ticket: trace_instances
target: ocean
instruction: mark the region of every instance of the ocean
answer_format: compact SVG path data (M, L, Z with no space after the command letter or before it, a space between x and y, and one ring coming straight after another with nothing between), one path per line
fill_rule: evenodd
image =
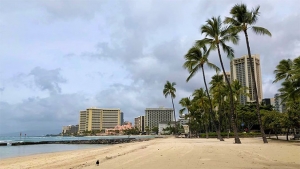
M24 156L36 154L47 153L63 151L77 150L81 149L96 148L105 147L111 145L101 144L45 144L27 145L11 146L11 143L18 142L29 142L50 141L54 141L77 140L86 140L101 139L124 138L129 138L127 137L129 136L126 135L122 136L101 136L79 137L64 137L60 136L54 137L4 137L0 136L0 143L5 143L8 145L6 146L0 146L0 159L9 158L13 157ZM132 138L141 139L148 138L154 138L154 136L144 135L133 135L129 137Z

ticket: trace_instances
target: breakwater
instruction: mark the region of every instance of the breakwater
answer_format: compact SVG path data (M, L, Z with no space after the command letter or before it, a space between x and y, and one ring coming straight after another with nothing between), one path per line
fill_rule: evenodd
M130 138L113 138L111 139L100 139L82 140L66 140L56 141L45 141L29 142L23 141L25 142L15 142L10 144L11 146L28 145L45 144L114 144L127 143L136 141L142 139Z

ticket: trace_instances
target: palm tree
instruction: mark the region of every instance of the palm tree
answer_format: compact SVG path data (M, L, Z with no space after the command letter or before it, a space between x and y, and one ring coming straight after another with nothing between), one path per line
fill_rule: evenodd
M207 95L209 100L210 106L210 113L212 117L213 115L213 108L206 81L204 67L205 64L214 69L217 71L220 69L215 65L214 64L209 62L208 59L208 54L209 54L205 45L204 45L200 47L196 46L193 46L188 52L185 56L185 58L186 62L184 63L183 67L188 70L190 74L186 80L188 82L196 73L200 68L202 70L203 78L206 90ZM224 141L224 140L220 134L220 132L216 124L217 120L213 120L215 121L213 122L217 132L218 138L221 140L219 141Z
M231 85L233 92L234 96L236 99L237 103L240 103L240 98L244 96L249 96L249 94L245 91L249 88L246 87L243 87L237 79L235 80L233 80L231 84Z
M212 94L215 105L217 105L218 110L219 114L219 126L221 126L221 116L225 114L223 110L222 112L224 105L224 99L226 95L228 90L227 90L223 80L223 75L219 75L217 74L213 76L211 81L210 82L211 86L210 89L210 93ZM226 126L227 128L227 125Z
M289 79L290 78L292 74L291 73L293 72L291 72L293 65L293 61L290 59L283 59L283 61L282 59L276 67L276 70L274 70L275 78L276 79L272 82L275 83L279 81L284 79L285 80Z
M285 61L285 59L280 61L276 68L278 68L274 71L275 75L275 79L274 82L277 82L283 79L285 79L284 80L281 85L282 86L279 90L281 93L280 97L285 101L287 101L292 104L297 103L298 99L300 99L300 57L296 57L293 61L289 59Z
M198 117L200 117L200 120L199 118L197 119L202 121L205 128L206 134L206 138L208 138L208 121L209 117L207 111L208 110L210 106L209 105L209 101L205 91L204 92L203 88L199 88L201 89L196 89L193 93L193 102L194 106L199 110L197 110L198 114Z
M224 77L225 77L228 87L229 85L230 94L231 116L231 121L232 127L234 131L235 141L235 143L240 144L241 142L239 138L235 121L235 117L234 115L235 110L233 102L233 95L231 87L230 88L230 83L226 74L225 71L220 51L220 46L221 46L223 50L227 55L227 57L232 58L234 57L234 51L230 46L226 45L226 42L232 42L233 44L237 44L239 39L237 35L234 31L232 27L233 26L222 26L222 22L220 16L218 17L211 17L213 18L206 20L207 23L201 27L201 33L205 34L205 38L196 42L197 44L201 46L205 44L209 44L209 51L212 50L217 50L218 52L219 58L222 68Z
M164 86L163 93L166 98L167 98L168 95L172 96L171 97L173 108L174 115L175 125L175 134L176 132L176 116L174 104L173 99L177 96L175 95L176 91L176 88L174 86L177 84L174 82L170 83L168 80Z
M179 102L179 104L184 108L180 109L179 114L182 115L183 115L183 113L186 109L187 111L189 116L190 116L190 111L192 104L192 102L189 97L184 97L186 98L182 98ZM191 136L191 126L190 128L191 121L191 117L189 117L189 137Z
M263 35L267 35L271 36L271 33L266 29L262 27L255 26L251 26L257 22L259 14L259 6L254 9L251 11L248 10L246 5L242 3L241 4L237 4L231 9L230 13L233 17L226 17L225 22L230 24L234 27L237 32L244 32L245 38L246 38L246 42L248 53L248 57L250 62L250 66L251 72L254 91L254 97L256 101L256 112L258 117L258 121L260 126L260 129L264 143L268 143L264 132L264 128L262 124L259 107L259 102L258 98L256 82L255 77L250 48L248 36L248 31L247 33L248 27L252 29L254 33Z

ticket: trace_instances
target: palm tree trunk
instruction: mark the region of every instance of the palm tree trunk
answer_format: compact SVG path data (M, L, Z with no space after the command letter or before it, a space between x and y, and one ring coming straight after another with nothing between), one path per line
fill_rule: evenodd
M173 98L171 96L173 108L174 116L175 126L174 130L175 129L174 133L175 132L174 134L176 134L177 129L176 131L177 126L176 121L176 115L173 101Z
M213 119L213 126L215 127L218 139L221 141L225 141L224 140L221 135L220 132L219 127L218 127L220 124L213 114L213 108L209 92L208 93L208 89L207 85L204 71L204 67L202 65L202 70L204 82L206 90L206 92L208 96L210 107L210 113ZM217 123L218 125L218 126L216 125Z
M230 83L225 72L224 66L222 60L220 51L219 44L217 44L218 54L219 54L219 58L223 72L223 75L225 78L230 91L230 98L231 116L230 114L231 118L231 124L234 131L235 141L236 144L241 144L240 138L239 138L236 125L235 121L235 117L233 100L233 93L231 88Z
M262 124L262 120L261 119L259 103L257 89L255 77L253 64L252 61L251 53L250 48L248 37L247 30L244 31L245 35L246 41L248 53L248 57L250 61L250 67L251 71L252 79L254 90L254 95L256 102L256 112L258 120L260 127L260 129L262 137L264 143L268 143L268 142L265 135L264 128Z

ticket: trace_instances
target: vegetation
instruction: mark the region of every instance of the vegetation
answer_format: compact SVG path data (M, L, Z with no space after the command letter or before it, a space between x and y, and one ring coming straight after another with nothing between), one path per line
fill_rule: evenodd
M189 135L193 137L215 137L221 140L224 137L234 137L235 143L241 143L239 137L244 137L261 136L264 143L268 143L265 133L272 134L286 133L288 141L288 135L290 130L300 128L300 56L293 60L287 59L280 61L274 72L275 76L274 83L281 83L281 87L279 90L279 96L282 100L281 104L286 105L286 110L282 113L278 112L272 106L261 103L258 99L257 88L256 84L248 34L248 30L252 30L255 34L272 36L266 28L255 26L259 16L259 6L250 11L245 4L236 4L230 11L230 17L225 17L224 23L220 16L208 19L205 24L200 27L200 31L204 38L197 41L187 52L184 56L185 61L182 66L190 73L186 80L188 82L194 77L198 70L202 70L202 75L204 86L194 90L190 97L185 97L180 99L179 103L182 107L178 113L190 121L188 123L190 131ZM225 71L222 55L226 55L231 60L234 56L234 50L229 44L238 44L239 38L238 34L242 32L244 34L247 48L245 51L250 62L250 67L253 86L253 96L249 94L249 89L243 86L238 80L234 80L230 83ZM171 83L167 81L163 92L165 96L171 95L175 118L175 112L173 99L175 98L175 83ZM209 62L209 57L213 51L217 51L217 55L221 66L222 74L217 66L213 63ZM205 67L216 69L216 74L211 79L208 86L206 80ZM240 103L240 99L245 96L250 97L251 102L244 105ZM165 129L165 131L173 131L172 127Z
M185 58L186 62L184 63L183 67L188 70L190 74L186 81L188 82L195 74L200 68L202 70L203 78L206 90L206 95L207 93L208 100L210 107L210 116L213 117L213 122L217 132L218 138L220 141L224 141L224 140L220 134L218 120L215 119L213 112L213 108L212 103L207 85L205 76L204 65L208 65L210 68L214 68L215 70L219 70L219 68L215 65L209 62L208 59L208 52L206 46L204 45L205 46L201 46L201 48L196 46L192 47L185 56ZM217 125L218 123L218 127Z
M173 108L174 115L175 125L176 123L176 116L174 104L173 99L175 99L176 95L175 92L176 94L176 88L174 87L176 84L175 82L169 83L171 82L167 81L164 87L163 91L164 97L165 95L166 99L169 94L171 97ZM176 129L175 132L176 134Z
M253 65L251 53L247 30L250 28L254 33L259 34L266 35L264 34L271 36L271 33L266 29L262 27L254 26L251 25L255 24L258 19L259 13L259 6L254 9L251 11L248 10L246 5L244 4L237 4L231 9L230 13L233 17L226 17L225 22L225 23L229 23L234 28L236 32L243 32L245 36L248 54L248 57L250 61L250 67L252 79L251 79L253 84L254 92L254 99L256 103L256 111L258 120L260 127L260 129L264 143L268 143L267 139L266 139L263 126L261 120L259 105L258 95L256 83L254 71L254 67Z

